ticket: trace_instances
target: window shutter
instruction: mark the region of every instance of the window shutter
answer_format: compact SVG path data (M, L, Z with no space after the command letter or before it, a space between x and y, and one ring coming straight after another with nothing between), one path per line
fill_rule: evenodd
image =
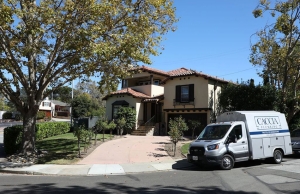
M190 102L194 101L194 84L190 84L189 87L189 100Z
M51 107L51 101L49 104L49 107Z
M181 86L176 86L176 97L175 101L178 102L182 101L181 100Z
M42 106L44 106L44 102L42 102Z

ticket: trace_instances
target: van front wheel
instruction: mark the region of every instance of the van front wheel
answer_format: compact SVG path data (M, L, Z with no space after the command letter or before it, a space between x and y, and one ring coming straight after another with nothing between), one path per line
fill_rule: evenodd
M227 154L225 154L222 159L221 162L220 166L221 168L221 169L225 170L229 170L232 169L234 165L234 161L233 157Z
M282 152L279 150L275 150L273 154L273 160L275 164L280 164L282 162L283 156Z

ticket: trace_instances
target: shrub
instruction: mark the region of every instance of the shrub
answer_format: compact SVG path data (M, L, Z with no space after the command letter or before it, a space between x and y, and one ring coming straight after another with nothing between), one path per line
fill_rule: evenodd
M44 119L46 115L45 113L46 112L40 111L38 112L37 113L37 119L36 117L37 120Z
M67 133L70 129L70 124L66 122L46 122L44 123L40 123L36 124L36 140L41 140L45 138L54 136Z
M15 153L18 152L19 149L21 145L22 140L22 136L23 126L21 125L15 125L17 126L8 127L4 129L4 147L6 155L10 155Z
M118 110L117 115L117 119L121 118L125 118L126 122L125 126L124 127L126 131L127 134L130 134L132 130L135 126L136 122L136 114L135 110L129 107L122 107Z
M67 133L70 129L70 124L66 122L46 122L44 123L40 123L36 124L36 140L41 140L47 137L49 137ZM23 126L21 125L15 125L17 126L8 127L4 129L4 144L5 152L8 156L15 153L19 150L22 139Z
M22 118L21 114L15 114L15 120L18 121L22 120Z
M5 112L2 116L3 119L12 119L12 112Z

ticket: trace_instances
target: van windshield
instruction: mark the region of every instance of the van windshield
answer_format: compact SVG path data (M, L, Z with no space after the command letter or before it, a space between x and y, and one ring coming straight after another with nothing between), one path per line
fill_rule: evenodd
M200 134L197 139L198 140L213 140L222 139L225 135L231 126L232 125L212 125L210 126L206 126L202 132Z

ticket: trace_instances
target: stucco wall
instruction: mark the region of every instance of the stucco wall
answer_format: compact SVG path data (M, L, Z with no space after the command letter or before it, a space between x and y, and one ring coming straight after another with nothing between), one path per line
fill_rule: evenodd
M129 103L129 107L134 107L134 108L136 111L136 120L142 120L143 118L143 106L141 106L141 99L137 98L133 98L132 96L126 95L116 95L118 96L113 96L108 98L106 101L106 115L109 121L110 120L112 119L112 103L116 102L114 101L124 100L128 102Z
M201 77L189 76L185 77L172 78L174 79L172 80L168 80L164 86L164 109L169 109L174 108L173 103L173 99L175 99L176 93L176 86L179 85L183 85L194 84L195 109L196 108L208 108L208 80L205 79ZM184 107L189 108L194 108L194 106L192 105L187 105ZM183 105L176 105L176 108L183 108Z

